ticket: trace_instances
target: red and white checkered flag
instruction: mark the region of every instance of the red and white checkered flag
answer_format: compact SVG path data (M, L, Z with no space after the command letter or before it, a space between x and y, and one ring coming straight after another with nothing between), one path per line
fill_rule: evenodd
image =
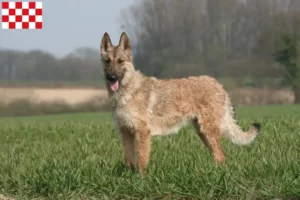
M42 29L42 12L43 14L42 6L42 2L2 2L2 29Z

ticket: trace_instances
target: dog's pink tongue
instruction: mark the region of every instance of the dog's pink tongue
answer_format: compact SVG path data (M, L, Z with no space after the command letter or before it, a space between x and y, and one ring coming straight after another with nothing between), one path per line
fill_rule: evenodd
M117 91L119 86L118 81L113 82L115 83L110 83L110 88L111 86L112 91Z

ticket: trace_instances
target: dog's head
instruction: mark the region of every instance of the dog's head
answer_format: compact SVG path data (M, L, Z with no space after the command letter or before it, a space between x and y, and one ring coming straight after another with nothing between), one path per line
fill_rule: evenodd
M106 81L107 81L110 86L110 88L113 92L117 91L125 75L125 74L134 69L132 62L131 46L130 43L129 39L126 33L122 32L119 42L118 46L113 46L109 37L108 33L104 33L101 43L101 58L104 68L104 72Z

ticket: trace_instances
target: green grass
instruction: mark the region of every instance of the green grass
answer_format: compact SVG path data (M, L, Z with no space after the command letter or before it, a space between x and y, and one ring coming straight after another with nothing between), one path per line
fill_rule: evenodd
M300 106L266 106L262 107L253 107L237 108L237 115L240 124L245 130L254 119L262 123L262 130L256 141L248 147L241 147L235 146L226 140L222 140L222 145L227 155L226 163L220 166L215 165L209 152L204 146L190 127L185 128L179 134L167 137L157 137L153 139L153 147L150 161L145 179L141 179L139 175L131 172L124 165L122 148L119 137L112 124L111 115L107 113L99 114L80 114L31 117L0 118L0 194L18 199L136 199L263 199L300 199Z

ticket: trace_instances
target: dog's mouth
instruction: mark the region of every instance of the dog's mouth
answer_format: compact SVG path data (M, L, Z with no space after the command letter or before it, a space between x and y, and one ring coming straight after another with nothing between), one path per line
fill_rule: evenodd
M111 90L115 92L116 91L118 90L119 86L119 81L117 80L113 81L111 81L109 82Z
M120 84L124 76L125 71L124 69L124 73L120 74L121 73L117 74L113 73L108 73L106 76L106 78L110 86L110 89L114 92L118 90L120 86Z
M118 77L114 74L108 74L106 77L106 78L109 83L111 90L115 92L116 91L118 90L119 86L119 82Z

